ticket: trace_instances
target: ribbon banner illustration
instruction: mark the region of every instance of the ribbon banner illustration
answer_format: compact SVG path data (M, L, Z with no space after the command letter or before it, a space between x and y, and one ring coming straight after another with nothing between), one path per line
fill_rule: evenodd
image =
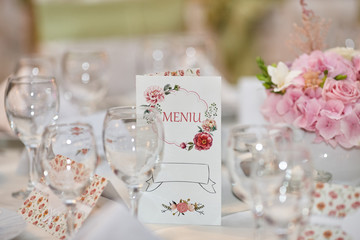
M208 164L194 163L162 163L158 167L153 174L151 178L146 181L148 184L146 191L150 192L154 191L160 187L163 183L176 182L190 183L199 184L206 192L214 194L217 191L213 187L217 183L210 179L210 170Z

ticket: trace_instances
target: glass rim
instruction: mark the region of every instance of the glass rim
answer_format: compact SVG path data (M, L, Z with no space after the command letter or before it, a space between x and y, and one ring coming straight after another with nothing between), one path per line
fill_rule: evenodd
M52 83L56 82L55 78L54 76L36 75L26 75L16 76L12 75L8 77L8 82L12 82L24 84L41 83Z
M234 131L234 130L258 127L270 127L283 128L287 128L294 129L294 126L290 124L284 123L278 123L272 124L274 123L268 123L250 124L246 123L248 124L237 124L231 127L230 130L230 131Z
M89 123L81 122L73 122L69 123L57 123L50 125L46 126L46 129L54 129L70 127L83 127L88 129L92 131L93 131L93 127Z
M155 108L153 108L149 106L115 106L117 107L112 107L108 108L106 112L108 113L120 111L121 110L125 112L126 111L131 111L141 108L145 109L147 109L145 108L154 110L159 113L161 112Z

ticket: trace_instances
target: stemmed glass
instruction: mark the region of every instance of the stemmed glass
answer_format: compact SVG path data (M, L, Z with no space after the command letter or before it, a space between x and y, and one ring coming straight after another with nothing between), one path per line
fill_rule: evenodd
M72 49L65 52L62 59L62 75L65 85L65 98L72 101L79 106L81 113L86 114L91 112L97 108L100 101L106 94L108 89L108 68L109 62L108 55L105 51L99 50L90 50Z
M297 144L290 144L292 145L282 146L275 151L271 150L265 145L261 148L256 148L252 150L257 157L257 161L254 164L250 175L253 180L253 194L261 200L257 202L257 207L262 207L263 218L268 225L272 228L279 239L296 239L299 232L308 219L312 202L313 178L314 172L309 151L305 148ZM256 146L263 145L259 141Z
M127 184L130 197L130 209L133 215L137 217L138 208L138 204L141 188L146 180L150 177L153 169L160 163L163 146L164 135L163 124L159 113L155 108L141 107L117 107L108 109L104 122L103 133L103 142L107 160L116 176Z
M29 156L29 180L26 188L14 193L13 196L17 198L25 199L32 190L36 181L35 160L36 152L41 140L41 135L44 129L48 125L53 124L58 117L59 105L59 94L57 85L55 79L52 77L34 76L23 76L21 77L10 77L8 80L5 95L5 109L10 126L23 143L24 144Z
M55 76L56 69L55 64L55 60L52 58L48 56L36 55L30 55L28 56L24 56L19 59L16 64L15 67L13 74L15 76L27 76L31 75L34 76Z
M296 139L296 134L293 128L287 125L257 124L244 124L231 127L228 145L227 168L233 185L232 190L235 195L250 206L250 208L254 215L256 232L255 230L255 238L261 238L261 233L260 229L263 225L262 221L263 211L261 200L258 196L253 194L253 182L254 180L251 174L252 169L261 156L259 153L263 154L265 150L270 154L283 145L287 145L293 143ZM259 149L264 151L253 151Z
M53 191L64 203L67 207L67 233L70 237L74 231L74 224L73 219L77 200L81 195L89 184L92 177L95 171L98 156L97 153L96 142L91 125L80 123L72 123L70 124L55 124L46 128L42 136L42 141L38 153L38 158L41 164L41 168L46 182Z

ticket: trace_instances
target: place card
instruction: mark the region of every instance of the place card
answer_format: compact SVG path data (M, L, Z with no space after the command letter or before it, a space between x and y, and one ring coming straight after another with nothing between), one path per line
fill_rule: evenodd
M161 223L215 225L221 224L221 77L201 77L199 69L188 69L136 77L136 106L145 105L158 109L161 113L165 131L164 144L164 152L162 162L155 170L152 177L147 180L139 205L139 219L144 222L151 223Z
M28 223L30 223L44 230L59 239L65 239L67 230L66 219L66 207L62 202L45 183L43 178L35 187L18 211ZM107 179L95 174L89 186L87 187L77 203L77 210L74 214L74 231L77 231L93 209L109 181ZM68 159L67 158L58 154L50 164L53 166L54 170L59 171L67 166L64 162ZM82 169L81 164L72 163L76 167L72 168L75 177L81 177Z

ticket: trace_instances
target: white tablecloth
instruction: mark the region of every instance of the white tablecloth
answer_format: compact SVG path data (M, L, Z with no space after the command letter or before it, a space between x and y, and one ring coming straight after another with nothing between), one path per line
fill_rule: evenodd
M171 240L180 239L240 239L252 239L253 233L253 222L252 217L247 205L234 197L231 191L231 186L228 179L226 169L223 167L222 206L222 226L203 226L181 225L145 224L144 227L148 229L161 239L167 239ZM11 193L26 185L28 177L16 174L21 157L22 148L12 148L2 143L0 151L0 208L4 208L16 211L23 201L12 198ZM51 239L51 236L31 224L27 224L26 229L15 239L19 240L42 239ZM106 198L102 197L93 211L88 220L94 217L98 217L97 214L106 204L112 201ZM126 221L126 215L123 220L120 216L117 221ZM3 138L1 142L5 142Z

